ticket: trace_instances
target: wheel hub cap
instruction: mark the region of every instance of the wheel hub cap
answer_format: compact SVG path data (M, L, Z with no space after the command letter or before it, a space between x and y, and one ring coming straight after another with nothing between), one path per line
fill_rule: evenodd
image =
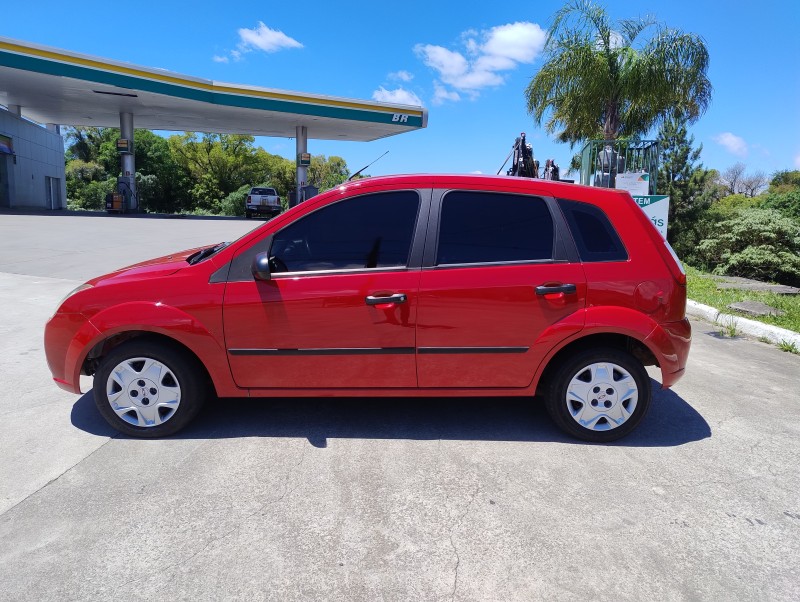
M133 425L144 427L158 426L173 417L180 404L181 390L178 381L171 369L160 361L150 358L138 357L122 361L111 371L106 384L107 397L113 411L123 420Z
M567 408L572 418L581 426L595 431L610 430L619 426L628 420L635 410L638 400L638 388L632 375L619 365L609 362L598 362L586 366L577 371L568 386L565 400Z

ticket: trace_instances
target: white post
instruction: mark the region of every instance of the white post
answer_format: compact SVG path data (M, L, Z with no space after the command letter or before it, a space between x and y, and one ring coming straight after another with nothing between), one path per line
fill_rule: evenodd
M301 166L299 163L300 155L308 152L307 147L307 126L296 126L296 151L297 157L296 180L296 199L298 204L303 200L301 196L302 192L302 187L306 185L307 181L307 166Z
M130 141L130 152L126 153L121 153L121 171L124 184L118 184L118 191L124 195L129 196L130 200L129 209L134 210L138 209L138 199L136 194L135 171L135 159L133 150L134 130L134 121L132 113L121 112L120 115L120 135L122 139L126 139Z

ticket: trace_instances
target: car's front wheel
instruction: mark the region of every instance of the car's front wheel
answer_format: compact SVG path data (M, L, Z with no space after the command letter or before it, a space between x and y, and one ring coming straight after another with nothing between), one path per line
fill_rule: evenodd
M627 435L640 423L647 411L651 398L651 389L648 375L641 362L625 351L611 348L603 348L581 352L563 362L556 370L546 388L545 400L546 408L554 421L564 432L583 440L600 443L614 441Z
M112 427L126 434L138 437L153 438L171 435L182 429L196 416L208 395L209 387L205 376L196 359L179 347L154 341L133 339L116 347L103 360L95 375L93 389L96 406L101 414Z

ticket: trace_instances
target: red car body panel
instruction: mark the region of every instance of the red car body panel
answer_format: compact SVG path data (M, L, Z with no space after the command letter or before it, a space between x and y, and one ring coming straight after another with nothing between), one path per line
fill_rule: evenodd
M45 337L47 360L55 381L66 390L80 392L79 376L92 349L113 336L143 332L170 338L192 351L207 369L219 396L391 395L428 396L531 395L552 358L572 343L595 334L622 334L646 346L660 364L663 387L671 386L684 372L692 331L685 319L686 288L659 235L627 193L544 181L502 177L421 175L374 178L351 182L290 209L195 266L186 261L197 249L145 262L89 281L91 286L67 299L46 326ZM420 191L423 206L433 206L432 190L478 190L568 199L601 207L613 224L627 252L628 260L603 262L558 261L439 268L427 265L396 269L325 273L296 273L264 281L253 279L226 282L227 267L241 254L303 216L335 201L364 193L411 189ZM406 295L406 303L364 305L366 296ZM575 293L535 294L536 286L575 284ZM418 233L430 247L433 233L426 232L428 213L421 212Z

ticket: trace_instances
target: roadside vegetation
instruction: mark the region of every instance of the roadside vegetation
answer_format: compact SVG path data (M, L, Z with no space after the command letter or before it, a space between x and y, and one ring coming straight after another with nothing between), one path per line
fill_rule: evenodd
M720 279L690 266L685 266L687 271L688 297L699 303L713 307L726 314L736 315L791 330L795 332L800 332L800 295L780 295L775 293L748 291L732 289L717 289ZM784 312L784 316L770 316L756 317L738 313L727 305L741 301L758 301Z

